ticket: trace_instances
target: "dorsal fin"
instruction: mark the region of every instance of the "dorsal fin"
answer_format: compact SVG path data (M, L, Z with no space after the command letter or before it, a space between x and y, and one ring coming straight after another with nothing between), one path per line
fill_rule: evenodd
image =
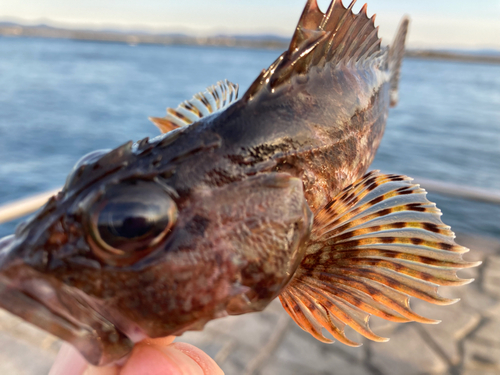
M250 100L263 88L267 86L271 91L283 83L289 81L293 75L306 74L314 66L322 67L328 64L332 66L340 64L356 64L364 62L378 54L381 50L381 41L378 36L378 29L374 24L375 16L368 18L366 4L357 15L352 10L356 0L352 1L348 8L344 7L341 0L333 0L327 12L323 13L319 8L316 0L308 0L288 49L280 58L267 69L263 71L244 96L244 100Z
M167 108L167 114L164 118L150 117L149 119L160 129L162 133L166 133L177 128L189 125L200 120L202 118L225 108L237 101L239 86L226 80L211 86L204 92L197 93L191 100L182 102L176 109Z
M391 73L391 104L391 108L397 105L399 99L398 90L402 63L405 53L405 44L408 31L409 23L408 17L404 17L402 21L399 28L393 43L390 48L388 60L389 65L389 69Z

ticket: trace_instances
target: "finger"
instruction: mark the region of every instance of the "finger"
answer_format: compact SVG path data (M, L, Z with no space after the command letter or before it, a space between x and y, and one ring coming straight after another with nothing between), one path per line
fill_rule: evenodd
M82 375L87 368L87 364L86 360L82 357L80 353L70 345L66 343L64 343L61 348L51 369L48 375L68 375L66 374Z
M122 375L134 375L142 373L146 373L149 375L162 375L166 374L173 375L217 375L222 374L222 372L205 372L205 368L208 371L213 367L212 363L207 361L205 356L211 361L209 357L191 350L189 355L182 350L178 349L176 344L165 346L157 345L159 340L147 340L136 345L133 350L131 357L120 373ZM162 341L164 343L169 341Z

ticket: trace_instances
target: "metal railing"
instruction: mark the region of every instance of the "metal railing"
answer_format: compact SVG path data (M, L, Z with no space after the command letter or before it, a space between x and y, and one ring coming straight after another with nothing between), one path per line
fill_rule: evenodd
M463 199L483 202L487 203L500 204L500 191L465 186L456 184L448 183L422 178L414 178L415 182L419 184L427 191L431 193L435 193L447 196L457 197Z
M483 202L495 204L500 204L500 191L483 189L472 187L465 187L461 185L440 182L423 178L415 178L415 182L418 183L429 192L448 196L457 197L463 199ZM6 223L34 212L44 205L50 197L56 194L61 190L57 189L52 191L40 194L0 206L0 224Z
M34 212L43 206L49 199L49 198L58 193L60 189L55 190L43 193L30 197L9 203L0 207L0 224L6 223L12 221L16 219L30 214Z

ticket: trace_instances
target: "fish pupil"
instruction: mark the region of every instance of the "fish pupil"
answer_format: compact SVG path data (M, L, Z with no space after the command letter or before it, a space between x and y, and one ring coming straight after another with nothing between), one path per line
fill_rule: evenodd
M123 224L120 228L116 229L118 235L122 237L129 238L133 238L140 237L148 233L151 229L151 224L143 217L129 217L124 220Z
M156 223L161 224L162 220L158 206L148 206L141 203L121 203L117 204L109 204L101 214L98 227L102 238L107 242L110 242L109 235L126 239L131 239L140 238L148 234L155 229ZM164 229L158 228L156 235ZM163 225L168 225L168 222Z

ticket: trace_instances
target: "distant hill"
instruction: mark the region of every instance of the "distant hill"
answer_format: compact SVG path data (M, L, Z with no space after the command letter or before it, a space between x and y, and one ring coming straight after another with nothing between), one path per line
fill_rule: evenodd
M500 64L500 51L486 51L452 50L408 50L405 56L412 58L430 59L441 60L447 60L467 62L484 63Z
M288 44L290 42L291 34L290 37L285 37L269 34L237 35L225 35L221 34L223 35L217 35L217 37L230 37L241 40L263 40L279 42Z
M130 32L115 30L83 30L59 28L46 25L27 26L9 22L0 22L0 35L8 36L27 37L54 38L81 40L88 40L127 43L131 44L200 45L205 45L235 47L254 48L285 49L288 44L288 39L272 35L240 35L236 36L228 35L222 35L203 37L197 37L179 33L155 34L142 31L134 31Z
M201 45L231 47L275 49L283 50L288 47L289 38L273 35L219 35L203 37L197 37L179 33L156 34L143 31L97 30L83 30L59 28L44 24L33 26L27 26L11 22L0 22L0 35L22 37L58 38L67 39L126 43L134 45L141 44L186 45ZM462 50L408 50L407 57L413 58L449 60L469 62L500 63L500 51L489 50L466 51Z
M468 50L466 51L458 49L451 49L447 50L440 50L440 52L461 54L466 53L471 55L480 56L500 56L500 51L498 50L488 49Z

